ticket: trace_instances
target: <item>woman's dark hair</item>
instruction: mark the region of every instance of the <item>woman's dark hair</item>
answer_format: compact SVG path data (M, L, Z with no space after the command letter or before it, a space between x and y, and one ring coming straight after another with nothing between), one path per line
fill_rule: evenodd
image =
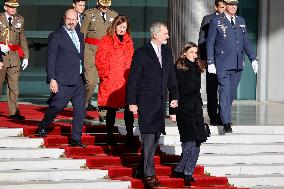
M189 68L187 63L186 62L187 58L186 58L185 54L188 50L189 49L193 47L199 48L198 47L195 43L191 42L189 42L187 43L183 46L181 50L180 55L177 60L176 62L176 66L178 70L185 71L189 70L187 69ZM197 64L199 69L198 69L201 74L204 71L205 65L200 63L197 56L197 59L193 62ZM198 52L197 52L198 54L200 53Z
M116 27L121 24L125 22L127 23L127 28L126 33L130 34L130 28L129 21L127 17L123 15L118 15L118 16L113 19L115 20L113 20L111 25L107 30L107 35L109 35L112 39L115 34L116 32Z

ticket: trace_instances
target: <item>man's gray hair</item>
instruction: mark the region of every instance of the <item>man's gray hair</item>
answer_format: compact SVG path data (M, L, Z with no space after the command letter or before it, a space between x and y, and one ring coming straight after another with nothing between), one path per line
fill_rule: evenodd
M167 25L161 22L155 22L150 26L150 30L151 36L152 38L154 34L158 34L160 31L162 26L166 27L167 29Z

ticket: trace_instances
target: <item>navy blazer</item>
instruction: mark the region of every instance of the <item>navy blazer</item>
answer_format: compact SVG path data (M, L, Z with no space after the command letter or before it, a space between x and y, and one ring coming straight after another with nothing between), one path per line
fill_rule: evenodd
M166 109L167 91L169 91L174 99L178 99L178 95L176 78L175 71L171 49L165 45L162 45L161 51L162 55L162 69L157 56L150 42L149 42L144 46L135 50L133 57L127 84L127 104L133 104L138 105L139 120L138 121L140 128L140 133L156 133L158 132L165 133L165 119Z
M250 60L251 61L256 60L257 58L253 50L250 42L247 36L247 31L245 21L242 17L236 15L235 25L235 29L227 18L224 13L212 18L209 26L207 42L207 59L208 65L212 64L216 65L217 72L223 72L227 70L232 70L236 69L241 70L243 69L243 63L244 59L243 52L245 52Z
M57 30L51 33L48 38L47 59L46 69L47 71L47 82L49 83L51 79L55 80L61 85L75 85L75 84L79 77L81 77L80 70L80 60L82 65L83 70L84 72L84 41L83 39L84 37L82 33L76 30L80 43L80 53L79 53L67 32L63 26Z

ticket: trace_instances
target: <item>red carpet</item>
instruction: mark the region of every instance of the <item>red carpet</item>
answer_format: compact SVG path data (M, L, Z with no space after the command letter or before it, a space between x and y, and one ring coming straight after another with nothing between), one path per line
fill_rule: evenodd
M49 148L61 148L65 149L65 154L67 158L86 159L88 168L92 169L92 168L108 170L109 178L116 180L127 180L131 181L132 188L144 188L142 181L133 177L139 160L140 148L133 150L128 150L124 144L125 138L118 133L117 130L115 136L119 144L116 146L110 147L105 144L106 136L106 128L102 125L84 125L82 139L83 143L87 144L87 148L76 148L68 147L68 141L70 140L71 124L64 122L56 122L51 125L48 136L44 140L44 145ZM8 118L7 103L1 101L0 106L0 127L13 128L24 128L24 135L29 137L34 138L40 120L42 119L47 108L43 106L26 105L20 104L21 114L26 117L26 121L13 121ZM155 157L156 173L162 185L162 189L171 188L176 188L174 189L184 188L183 179L175 178L172 177L172 171L179 160L179 156L169 155L164 154L158 149ZM197 166L194 173L194 177L196 181L191 188L196 189L237 189L236 187L230 186L226 177L219 177L209 176L204 173L204 166ZM55 119L60 120L68 120L72 118L72 109L66 109ZM87 119L98 119L98 112L87 112ZM123 119L123 113L119 112L116 116L120 119ZM137 136L134 142L139 146L139 140Z

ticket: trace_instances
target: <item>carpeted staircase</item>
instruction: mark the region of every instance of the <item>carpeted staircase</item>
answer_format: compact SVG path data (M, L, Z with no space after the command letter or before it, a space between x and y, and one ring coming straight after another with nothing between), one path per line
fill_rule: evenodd
M42 154L39 158L44 157L44 153L49 154L41 163L45 161L44 170L49 164L52 169L52 163L60 164L59 160L63 161L66 160L74 160L74 162L63 162L67 164L80 163L85 162L84 166L74 166L78 169L83 168L91 170L103 170L107 171L107 175L99 179L110 179L114 181L130 181L130 188L144 188L142 180L134 178L134 174L139 160L140 149L139 144L139 139L137 136L134 142L138 147L130 150L124 144L125 137L119 134L117 128L115 136L119 144L113 147L105 145L106 137L106 129L104 125L97 125L85 124L84 126L82 139L83 143L87 144L87 148L76 148L67 146L70 139L72 111L71 109L67 109L57 117L57 122L53 123L49 130L48 136L42 139L35 136L38 125L44 114L46 107L23 104L20 105L21 114L26 117L26 121L12 121L8 119L6 103L0 103L0 131L5 129L6 137L0 135L0 146L2 150L0 158L0 165L4 158L13 160L7 161L8 171L9 165L14 165L13 159L18 158L16 152L10 153L15 155L8 155L12 147L14 151L24 150L27 153L19 153L17 154L31 154L31 150L34 150L35 154ZM179 156L175 155L167 155L158 149L155 157L156 173L164 189L169 188L184 188L183 180L172 176L172 171L179 160ZM229 184L226 177L216 177L207 175L204 171L204 166L197 166L194 175L196 181L191 188L198 189L238 189ZM53 178L55 183L59 185L65 183L72 185L72 181L77 177L71 174L70 178L67 177L56 183L56 176L60 175L60 170L65 168L57 168L58 172L52 171L48 174L52 182ZM23 168L20 167L10 168L15 171L10 171L11 177L16 177L26 165L30 164L36 166L36 161L25 160L25 155L23 155L22 159L18 161L22 161ZM96 181L82 178L79 186L89 185ZM98 113L96 112L88 112L86 119L98 119ZM18 137L9 137L12 131L6 128L19 128L18 133ZM59 150L61 154L59 159L54 160L51 152ZM32 186L34 183L33 176L30 176L30 179L23 181ZM117 117L120 119L123 118L123 114L118 113ZM36 168L39 174L41 173L39 164ZM123 187L128 188L127 183L121 187L116 187L117 189ZM1 182L5 182L5 180L0 180L0 189L1 187ZM99 186L99 181L96 188L104 188ZM79 171L74 168L72 169L73 172ZM27 145L21 149L21 145ZM4 172L0 170L0 175ZM29 137L30 139L22 137ZM36 146L40 147L32 148Z

